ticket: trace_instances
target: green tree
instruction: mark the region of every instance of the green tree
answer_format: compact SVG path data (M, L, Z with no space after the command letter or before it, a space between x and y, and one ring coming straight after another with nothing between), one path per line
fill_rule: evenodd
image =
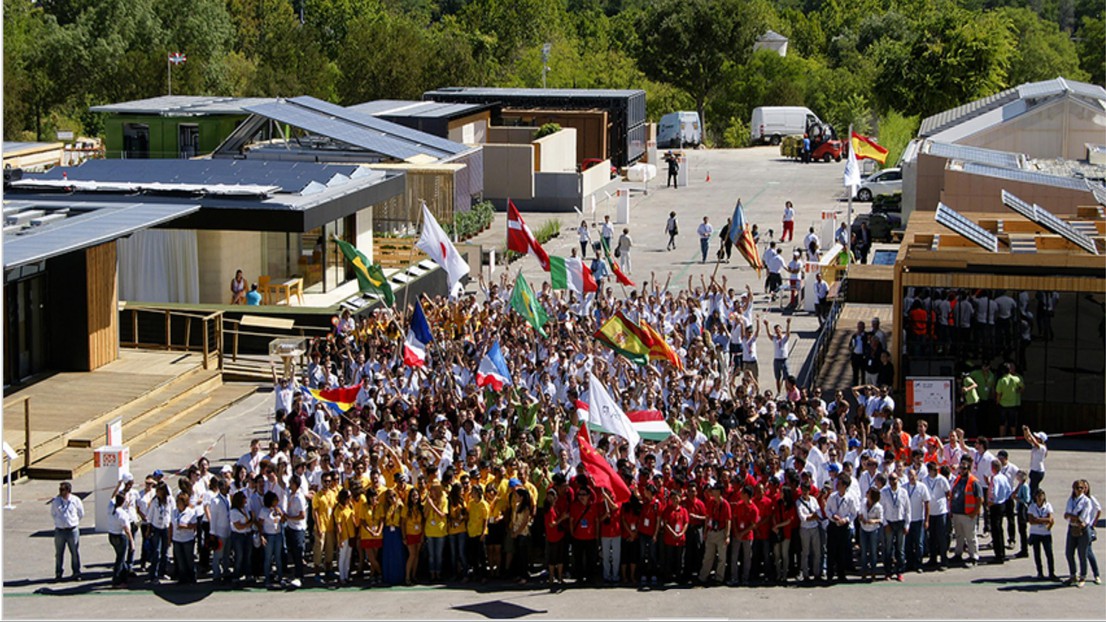
M234 31L224 0L160 0L155 8L166 31L166 44L169 51L186 53L187 61L173 69L173 89L176 94L226 94L230 87L225 65L226 56L231 50Z
M43 119L62 98L59 84L49 66L50 52L55 49L59 30L56 20L29 0L4 0L3 39L4 77L3 81L4 107L3 131L6 140L17 140L24 137L24 131L33 130L33 137L38 140L44 139Z
M424 77L431 61L432 43L423 25L405 16L386 14L358 18L352 23L344 47L347 51L338 58L338 65L342 75L339 90L341 101L350 104L383 98L406 99L419 99L424 89Z
M1106 11L1102 11L1098 16L1084 16L1082 22L1077 33L1078 48L1077 48L1080 67L1089 75L1092 82L1101 85L1106 83L1106 56L1103 52L1103 43L1106 39Z
M1028 8L1008 8L999 9L999 14L1009 20L1017 43L1012 55L1008 71L1007 82L1011 86L1029 82L1051 79L1060 76L1076 80L1086 80L1089 74L1081 69L1076 46L1069 36L1061 31L1057 23L1045 20ZM1106 40L1099 39L1100 58Z
M290 3L281 3L273 10L265 14L263 24L263 36L259 44L257 56L257 67L249 90L253 95L275 97L291 97L301 95L311 95L318 98L333 101L337 99L337 90L340 74L337 65L328 59L308 28L301 24Z

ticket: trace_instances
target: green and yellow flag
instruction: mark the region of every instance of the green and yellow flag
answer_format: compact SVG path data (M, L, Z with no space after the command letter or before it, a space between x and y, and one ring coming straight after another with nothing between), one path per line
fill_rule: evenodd
M533 290L519 272L509 304L543 337L548 337L542 328L549 318L544 309L537 299Z
M619 354L638 365L644 365L648 363L651 351L652 339L620 312L616 312L616 314L607 320L593 336L593 337Z
M364 293L376 293L382 295L386 304L394 307L395 297L392 289L380 266L372 263L354 246L335 237L334 241L345 256L353 265L360 289Z

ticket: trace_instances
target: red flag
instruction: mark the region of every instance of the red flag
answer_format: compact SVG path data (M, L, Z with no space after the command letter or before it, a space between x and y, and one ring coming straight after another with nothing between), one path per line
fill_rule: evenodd
M508 211L507 228L508 249L522 254L532 253L538 260L544 271L550 271L550 261L548 255L541 246L523 220L520 213L512 201L508 198Z
M353 386L319 390L320 389L309 389L310 393L318 400L335 404L340 410L345 411L350 409L354 404L360 391L362 385L359 383Z
M596 486L610 490L616 503L620 504L630 499L630 490L622 479L605 459L592 445L585 431L586 426L582 426L577 434L577 440L579 444L581 460L593 482Z
M755 243L749 230L745 229L739 235L737 242L738 251L757 272L758 277L760 276L762 264L758 248Z

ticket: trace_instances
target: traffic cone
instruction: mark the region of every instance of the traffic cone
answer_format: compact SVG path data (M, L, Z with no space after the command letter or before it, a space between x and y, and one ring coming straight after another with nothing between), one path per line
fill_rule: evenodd
M709 169L706 176L706 182L710 182L711 181L710 176Z

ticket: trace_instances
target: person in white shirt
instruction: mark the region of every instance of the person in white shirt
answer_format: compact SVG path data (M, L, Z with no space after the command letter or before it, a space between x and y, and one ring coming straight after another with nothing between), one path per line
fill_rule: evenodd
M204 505L205 510L209 524L209 537L212 541L213 554L212 559L213 581L218 582L224 582L230 577L229 566L230 512L229 485L225 480L213 476L209 492L210 498Z
M679 232L676 211L671 211L665 226L665 232L668 236L668 241L666 250L670 251L676 248L676 238Z
M614 229L609 215L604 215L604 221L600 226L600 236L605 247L613 252L611 245L611 241L614 233Z
M702 258L701 262L705 264L709 249L710 238L713 233L714 228L709 222L709 217L703 216L703 222L697 227L697 234L699 238Z
M1093 505L1086 493L1088 487L1083 480L1076 480L1072 485L1072 493L1065 505L1064 519L1068 521L1068 526L1065 553L1069 568L1069 574L1068 583L1081 588L1084 584L1087 573L1087 550L1089 546L1089 531L1093 524L1095 512ZM1075 559L1077 555L1080 563L1080 573L1076 574Z
M586 259L588 254L588 247L590 243L590 232L586 220L582 220L577 230L581 252L580 259Z
M883 530L884 515L881 500L881 491L877 488L873 487L866 490L866 498L858 513L861 532L861 576L863 581L870 581L874 579L878 561L878 545L880 536Z
M633 247L633 241L629 233L629 229L625 227L618 241L616 250L621 266L624 270L625 274L629 275L632 274L632 270L631 251Z
M851 562L851 547L850 528L858 513L858 507L848 492L853 480L847 472L837 476L836 491L827 498L824 514L828 521L826 537L827 541L827 578L831 580L846 581L846 572Z
M786 319L786 331L782 330L778 323L770 330L766 319L764 323L765 328L769 333L773 346L773 370L776 383L776 393L779 394L782 388L783 380L791 376L788 366L788 357L790 353L791 339L791 317Z
M1046 433L1040 432L1033 433L1028 426L1023 425L1022 428L1024 439L1031 444L1030 457L1029 482L1031 495L1035 498L1036 493L1040 486L1041 481L1045 478L1045 461L1048 451L1046 443L1047 443L1048 437Z
M195 583L196 579L195 560L195 549L197 514L195 509L190 506L189 494L181 492L176 499L176 508L172 514L172 521L170 525L170 538L173 544L173 557L177 575L176 579L179 584L186 584Z
M791 201L786 201L782 219L783 225L780 240L782 242L793 240L794 230L794 223L795 211Z
M782 284L782 274L786 266L785 262L776 247L776 241L771 241L763 257L763 262L768 273L765 284L765 292L771 294L771 300L775 300L777 294Z
M301 587L304 576L304 559L305 541L307 530L307 511L309 503L301 487L301 478L294 477L290 480L287 512L284 517L285 521L284 535L288 553L293 563L293 578L290 584L294 587Z
M949 531L948 500L951 489L946 472L942 473L935 461L926 463L927 475L923 482L929 490L930 499L929 504L929 530L927 536L927 543L930 553L930 565L942 569L948 566ZM944 467L944 471L948 471L948 467Z
M134 550L134 539L131 530L132 521L130 512L125 506L125 496L121 493L116 493L113 498L107 525L110 543L114 550L115 556L112 569L112 587L119 587L124 585L130 572L127 562L128 552Z
M917 426L918 433L911 438L910 445L910 450L920 450L924 452L926 451L926 443L930 437L927 433L928 423L925 419L918 419Z
M148 505L147 518L150 526L151 542L149 577L152 582L157 583L161 581L168 569L169 531L174 502L171 498L168 485L163 482L156 485L154 497Z
M79 546L80 542L79 524L84 516L84 508L81 500L72 493L71 483L67 481L59 483L59 494L51 500L50 509L54 524L55 566L55 581L62 581L64 554L67 547L71 558L72 579L78 582L81 578L81 566Z
M1029 534L1029 543L1033 547L1034 559L1037 571L1037 579L1045 578L1042 565L1042 548L1047 559L1048 575L1049 580L1057 581L1059 577L1055 575L1051 528L1054 524L1053 509L1047 498L1045 491L1039 489L1034 494L1033 500L1028 510Z
M809 229L809 233L805 237L803 243L803 248L806 252L809 261L816 262L820 260L820 240L812 225Z
M926 484L918 480L918 473L916 469L908 468L907 473L908 480L905 488L910 507L909 529L907 535L907 553L906 558L907 570L921 573L924 559L923 541L929 527L931 496L929 488Z
M799 251L794 251L791 261L787 264L786 269L789 274L789 289L790 295L789 306L793 308L797 305L799 293L801 293L803 276L803 263L801 260L801 255Z
M800 524L800 538L802 554L800 558L801 575L804 581L821 580L822 570L822 551L819 539L819 530L822 513L818 500L810 495L810 486L800 486L801 494L796 503L796 508ZM813 557L813 565L809 564Z
M830 309L830 305L828 300L829 286L827 282L823 279L821 272L817 272L814 288L816 303L816 312L820 327L825 322L828 317Z
M884 522L884 558L885 574L888 580L893 577L899 581L903 580L902 574L905 567L905 539L910 528L911 509L910 501L905 489L899 486L899 475L891 472L887 477L887 484L881 491L881 502L883 506Z
M255 438L250 441L250 451L238 459L237 464L243 465L248 471L251 476L256 475L261 461L260 446L260 440Z

